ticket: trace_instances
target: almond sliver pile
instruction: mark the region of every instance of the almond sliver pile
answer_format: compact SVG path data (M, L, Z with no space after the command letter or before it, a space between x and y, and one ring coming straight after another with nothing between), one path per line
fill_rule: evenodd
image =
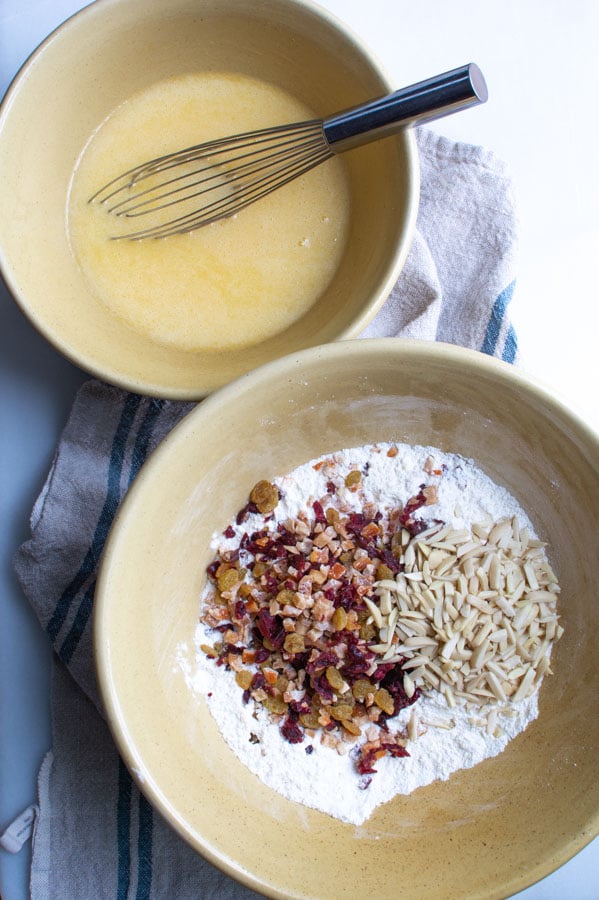
M564 633L556 610L560 586L546 558L543 543L531 537L526 527L521 531L515 518L494 523L489 521L458 530L438 523L415 538L405 531L399 560L402 571L393 578L377 581L373 598L366 600L380 640L371 647L386 661L402 660L405 690L408 695L415 689L442 691L450 708L460 699L471 709L517 702L534 693L544 675L551 674L550 657L553 644Z

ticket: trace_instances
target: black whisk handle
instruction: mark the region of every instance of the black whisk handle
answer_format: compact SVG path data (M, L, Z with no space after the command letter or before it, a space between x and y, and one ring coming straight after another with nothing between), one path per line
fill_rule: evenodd
M404 127L434 120L471 106L487 101L488 93L484 77L477 64L471 63L403 88L389 95L334 115L324 120L323 127L325 137L335 154L397 132Z

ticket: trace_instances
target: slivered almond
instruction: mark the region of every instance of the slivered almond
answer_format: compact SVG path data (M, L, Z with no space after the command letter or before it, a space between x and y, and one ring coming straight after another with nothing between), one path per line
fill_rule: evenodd
M370 647L385 658L404 659L406 693L412 696L417 684L425 691L439 689L449 705L460 702L478 708L499 703L509 707L530 694L551 670L549 662L552 645L563 634L556 612L559 585L543 553L542 542L534 542L515 519L479 523L468 530L434 526L411 541L402 533L404 566L410 570L378 583L371 602L379 608L380 624L369 602L368 608L380 633L380 642ZM483 720L489 733L495 736L503 733L495 718ZM389 643L394 632L397 644Z

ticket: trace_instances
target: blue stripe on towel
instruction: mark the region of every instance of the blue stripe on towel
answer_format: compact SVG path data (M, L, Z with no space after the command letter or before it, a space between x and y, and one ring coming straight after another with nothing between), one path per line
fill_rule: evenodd
M510 325L506 338L502 355L503 360L510 363L514 363L517 350L517 339L515 331L512 325Z
M138 831L138 872L136 900L149 900L152 880L152 849L153 827L153 811L151 806L144 796L140 793L139 802Z
M96 583L94 578L85 593L70 629L59 651L59 656L64 663L68 665L78 645L91 614ZM152 400L149 405L138 431L132 453L128 484L130 485L137 474L147 455L148 447L156 420L162 408L163 402ZM121 456L116 483L116 498L112 496L110 521L101 541L100 553L103 547L119 501L119 487L123 460ZM100 517L101 521L108 502L108 496ZM119 439L119 445L125 446L127 439L126 435L123 441ZM113 445L113 455L118 433L118 428ZM109 471L109 485L111 480Z
M119 757L117 816L117 851L118 857L117 880L117 900L127 900L130 880L130 825L132 780L130 775L121 759Z
M499 295L493 306L483 342L481 347L481 351L491 356L495 355L502 325L508 305L512 298L516 283L514 279ZM512 352L515 358L515 335L511 329L513 337L507 352Z
M156 421L164 405L164 401L157 399L152 399L149 403L148 409L140 427L132 453L131 465L129 479L130 485L138 473L147 456L149 444Z
M59 657L65 665L69 664L76 649L91 614L96 583L95 577L87 589L80 604L70 629L58 652Z
M120 481L127 439L141 400L139 396L131 394L126 399L112 445L108 471L107 489L104 504L93 537L92 542L77 573L60 598L46 629L51 641L55 642L67 616L74 598L94 572L101 553L120 498Z

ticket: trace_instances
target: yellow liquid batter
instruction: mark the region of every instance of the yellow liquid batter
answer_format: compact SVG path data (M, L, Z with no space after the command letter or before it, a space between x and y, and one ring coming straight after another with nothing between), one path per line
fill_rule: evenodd
M67 211L70 246L94 294L131 327L159 341L189 350L234 348L260 342L288 327L308 310L333 278L344 249L349 217L349 190L342 161L334 158L232 217L183 235L139 241L109 240L112 235L123 232L122 221L87 199L116 175L148 159L217 137L315 117L313 113L296 99L272 85L243 76L228 74L190 75L162 82L128 100L104 122L87 144L73 176ZM129 220L126 230L135 230L141 220Z

